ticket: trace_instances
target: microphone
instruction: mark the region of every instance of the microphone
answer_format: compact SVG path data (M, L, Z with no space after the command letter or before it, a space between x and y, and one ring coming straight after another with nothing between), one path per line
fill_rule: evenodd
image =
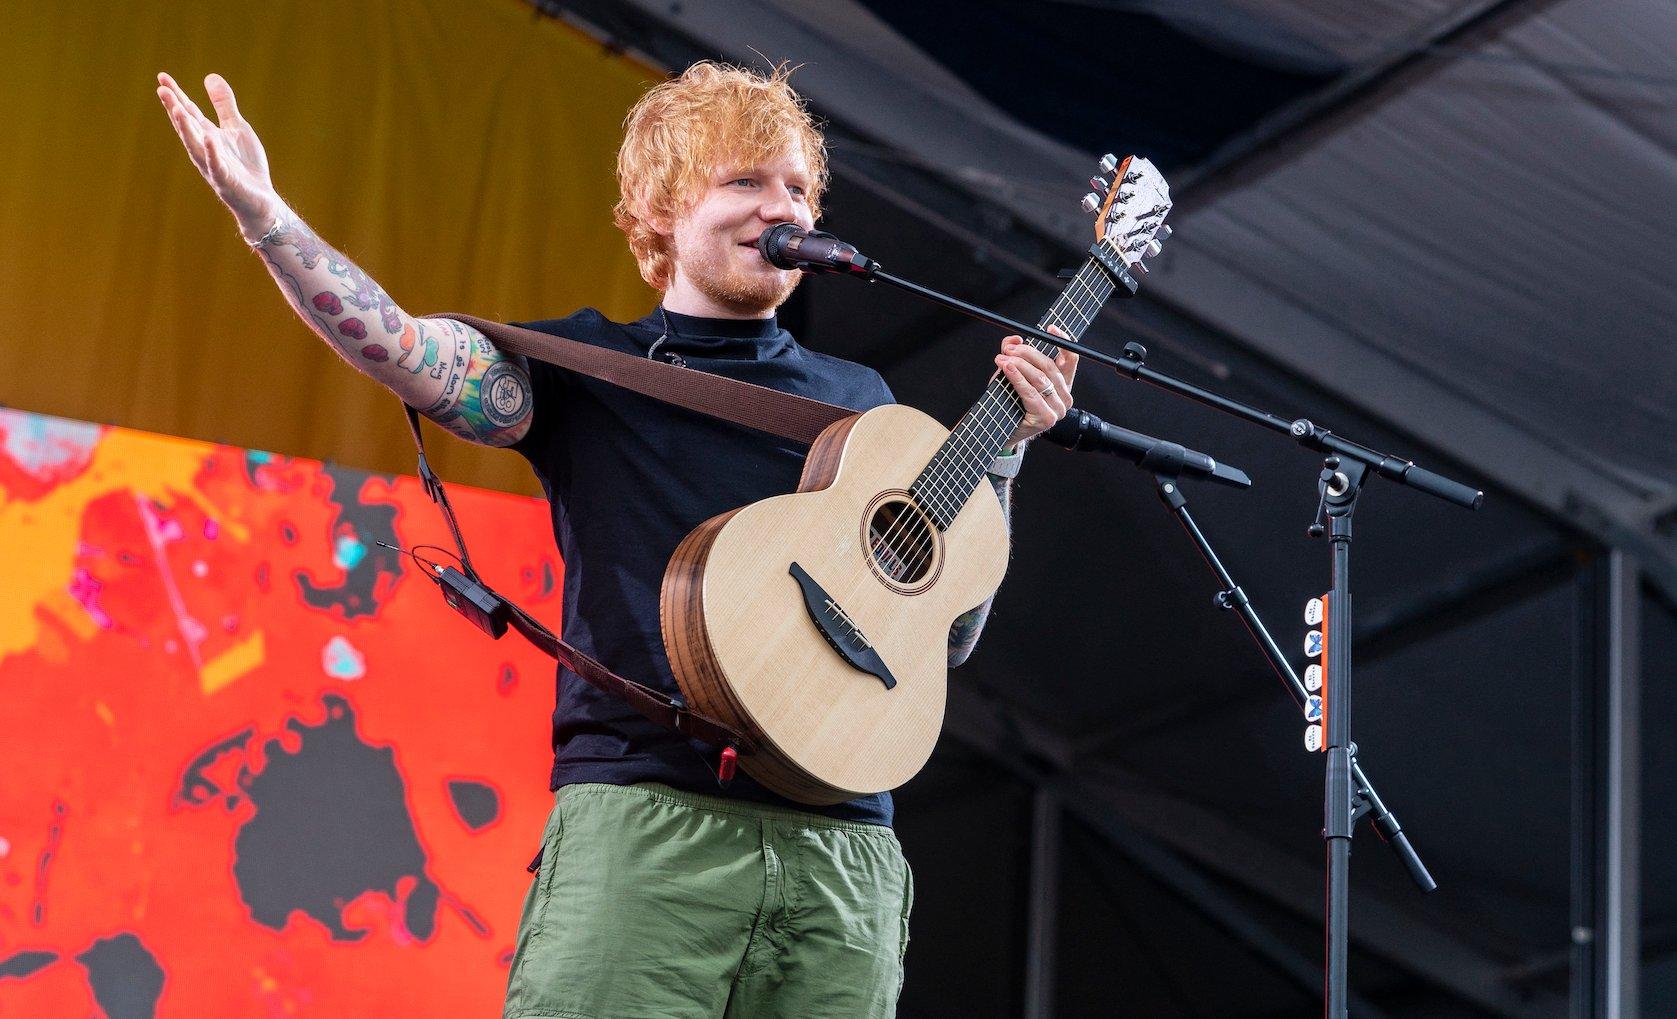
M764 259L777 268L812 273L844 273L867 276L878 269L878 263L859 252L856 247L841 241L832 234L821 231L805 231L795 223L786 222L764 229L757 241L757 248Z
M1041 436L1070 450L1103 452L1125 458L1143 468L1164 474L1196 477L1238 488L1249 488L1252 482L1242 470L1219 462L1207 455L1170 442L1107 423L1087 411L1074 408Z

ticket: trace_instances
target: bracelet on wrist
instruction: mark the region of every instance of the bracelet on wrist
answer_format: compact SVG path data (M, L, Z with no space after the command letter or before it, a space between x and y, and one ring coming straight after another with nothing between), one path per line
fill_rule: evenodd
M248 246L253 250L257 250L277 240L292 217L288 208L282 204L274 213L273 221L266 231L254 240L245 238Z

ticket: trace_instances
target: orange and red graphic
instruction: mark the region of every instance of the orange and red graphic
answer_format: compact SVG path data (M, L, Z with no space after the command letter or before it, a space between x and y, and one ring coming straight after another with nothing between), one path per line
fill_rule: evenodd
M498 1012L527 874L551 801L546 786L554 664L512 636L496 643L448 609L424 571L389 546L450 545L443 522L417 481L227 447L0 410L0 940L0 1015L484 1015ZM452 497L485 579L557 628L561 571L543 502L459 488Z

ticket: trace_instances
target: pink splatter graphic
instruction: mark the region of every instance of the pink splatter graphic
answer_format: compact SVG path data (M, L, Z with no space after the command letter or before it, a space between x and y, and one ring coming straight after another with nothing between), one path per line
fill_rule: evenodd
M204 539L212 541L216 540L219 536L219 525L214 519L205 519L202 531Z
M167 507L136 496L135 501L140 513L159 573L180 634L194 666L201 669L204 664L199 649L207 636L207 629L187 612L184 601L164 548L166 544L180 541L185 534L177 518L162 516L169 511Z
M84 568L77 568L68 589L69 594L85 609L96 624L103 629L110 629L113 624L111 617L98 604L98 597L103 585Z

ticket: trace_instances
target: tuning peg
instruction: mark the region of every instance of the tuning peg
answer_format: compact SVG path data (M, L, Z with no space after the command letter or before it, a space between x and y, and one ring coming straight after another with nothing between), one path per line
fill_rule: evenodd
M1138 259L1131 267L1139 272L1143 276L1148 275L1149 271L1145 264Z
M1141 174L1139 170L1133 170L1125 175L1124 180L1125 183L1134 183L1141 179Z
M1109 187L1109 183L1104 177L1098 176L1090 177L1089 184L1095 191L1104 195L1107 191Z
M1118 167L1119 159L1114 155L1109 153L1104 155L1099 162L1099 167L1102 174L1110 173Z
M1157 240L1150 240L1146 245L1144 249L1143 257L1153 257L1157 255L1163 250Z
M1098 194L1091 192L1083 197L1081 205L1084 210L1092 214L1099 212L1103 203L1102 197Z
M1168 225L1161 224L1158 228L1155 234L1155 239L1162 241L1168 239L1173 233L1172 228Z
M1127 190L1120 188L1117 195L1117 202L1121 204L1128 202L1134 196L1134 189Z

